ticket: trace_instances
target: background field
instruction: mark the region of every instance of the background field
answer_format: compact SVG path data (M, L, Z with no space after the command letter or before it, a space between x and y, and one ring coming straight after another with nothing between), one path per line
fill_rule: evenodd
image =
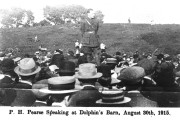
M166 53L173 54L180 53L180 25L161 25L139 24L102 24L99 29L98 33L100 37L100 41L107 45L107 50L111 55L116 51L131 53L133 51L139 50L141 52L147 52L152 51L157 48ZM75 50L74 45L75 41L80 39L80 34L79 27L73 25L59 26L50 26L36 27L24 28L4 29L0 29L0 48L5 49L10 47L13 48L18 47L24 55L26 53L32 54L38 50L38 46L41 45L47 48L52 51L60 48L66 51L69 49ZM40 41L38 42L30 41L37 35Z

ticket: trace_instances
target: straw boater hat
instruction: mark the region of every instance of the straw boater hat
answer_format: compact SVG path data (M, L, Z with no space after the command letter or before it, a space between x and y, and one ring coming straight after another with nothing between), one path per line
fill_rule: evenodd
M72 93L77 91L81 89L77 88L76 89L75 82L75 77L73 76L63 76L61 77L57 77L49 78L48 81L48 87L47 87L40 89L40 92L44 93L53 94L63 94Z
M131 98L127 97L124 96L124 92L119 89L114 89L108 90L110 89L103 89L105 90L101 91L102 99L97 100L96 103L99 104L111 106L112 104L112 106L116 105L123 104L127 103L131 101ZM115 100L113 99L117 100L115 101L114 102L111 100ZM107 102L107 100L109 101L110 102ZM117 99L115 98L119 98ZM112 101L111 103L110 101ZM106 100L106 103L105 101Z
M27 76L33 75L38 73L41 69L40 67L36 65L35 60L34 62L33 58L26 58L22 59L19 63L19 67L18 65L14 70L18 75Z
M95 64L89 63L85 63L80 65L79 66L77 74L76 72L76 77L79 79L91 79L100 78L102 75L102 73L97 72L97 69Z

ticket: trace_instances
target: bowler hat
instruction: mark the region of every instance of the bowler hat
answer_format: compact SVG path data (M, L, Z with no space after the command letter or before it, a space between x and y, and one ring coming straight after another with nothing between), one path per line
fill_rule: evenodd
M33 58L26 58L22 59L19 63L19 64L14 70L18 75L27 76L34 75L32 74L36 74L42 69L40 67L36 65L35 60L34 62Z
M71 61L64 61L62 68L59 70L59 73L75 73L75 63Z

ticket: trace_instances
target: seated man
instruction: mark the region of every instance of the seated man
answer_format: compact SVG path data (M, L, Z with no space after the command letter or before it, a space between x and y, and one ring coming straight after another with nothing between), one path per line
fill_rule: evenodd
M78 70L77 76L78 80L82 83L83 87L83 89L70 96L67 102L67 106L76 107L92 107L96 105L95 102L101 98L101 94L99 92L95 87L95 84L98 78L102 76L102 73L98 73L96 68L94 64L90 63L84 63L86 64L81 64L79 67L79 72Z
M39 71L42 69L38 66L36 66L36 64L34 60L32 59L34 58L25 58L21 60L19 64L14 70L20 77L21 79L15 86L15 88L28 89L32 89L32 85L34 82L36 74L40 72Z

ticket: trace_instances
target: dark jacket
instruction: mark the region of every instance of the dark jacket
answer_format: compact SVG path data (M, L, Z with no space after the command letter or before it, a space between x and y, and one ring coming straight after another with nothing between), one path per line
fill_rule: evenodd
M7 76L4 76L4 78L0 79L0 88L13 88L15 86L16 82L12 80L13 79Z
M70 96L68 104L68 106L75 107L91 107L96 106L96 101L100 99L101 99L101 95L98 90L94 87L90 86L85 86L83 89L77 92L71 96Z
M54 55L53 55L50 65L55 65L60 68L61 68L63 64L62 64L64 60L64 56L61 54L56 54Z
M85 55L81 56L78 58L78 65L85 63L88 63L87 59Z
M23 89L32 89L32 85L24 83L19 82L15 84L14 88Z
M155 73L153 77L156 82L158 86L165 87L171 87L175 85L175 74L174 70L175 70L173 63L169 62L162 62L161 64L157 64L155 69Z
M98 42L99 36L97 34L99 27L99 22L97 20L93 19L86 18L86 19L81 22L81 26L80 29L82 36L82 42L83 46L92 47L98 47L100 45L99 40ZM95 32L93 33L88 33L90 32Z

